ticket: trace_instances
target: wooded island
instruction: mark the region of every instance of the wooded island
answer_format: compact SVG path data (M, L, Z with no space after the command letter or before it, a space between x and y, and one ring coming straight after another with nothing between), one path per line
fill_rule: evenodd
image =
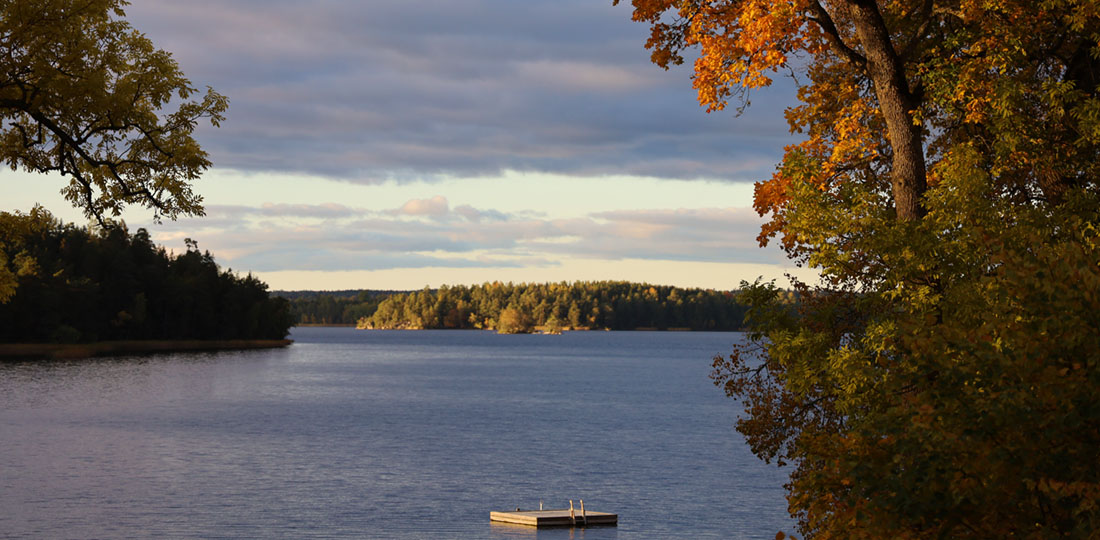
M607 329L612 330L736 330L741 328L746 307L737 301L735 292L684 288L617 281L578 282L569 283L519 284L495 282L469 286L443 286L437 289L402 292L388 291L274 292L291 300L292 311L300 324L351 324L368 329L492 329L502 333L520 333L536 331L555 333L565 330Z

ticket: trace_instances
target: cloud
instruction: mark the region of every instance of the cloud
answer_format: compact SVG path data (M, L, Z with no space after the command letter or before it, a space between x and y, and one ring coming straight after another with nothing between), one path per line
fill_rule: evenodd
M383 210L358 209L336 203L316 204L263 204L256 206L228 205L208 207L208 219L167 223L153 229L155 240L171 247L181 245L184 236L195 238L219 257L221 263L234 268L261 271L308 270L381 270L397 268L452 267L456 268L507 267L535 262L543 266L561 259L698 261L728 263L776 264L784 261L781 251L758 249L755 239L761 219L749 208L646 209L605 211L567 218L525 212L509 213L463 205L451 209L445 196L410 200L398 208Z
M502 212L494 210L479 210L469 205L461 205L454 208L454 213L469 221L478 222L483 220L502 221L508 219L507 215Z
M405 203L401 208L390 212L399 215L420 216L443 217L450 213L449 203L445 197L438 195L428 199L412 199Z
M338 252L325 250L321 251L306 248L265 251L251 256L241 262L247 262L249 268L255 271L307 270L318 271L335 269L348 270L381 270L403 268L518 268L530 263L530 260L514 260L484 257L468 258L456 258L417 254L395 254L380 252ZM284 260L295 260L295 264L289 267L284 264Z
M661 85L655 71L648 73L635 69L583 61L538 59L518 62L515 68L519 86L532 88L536 87L568 92L597 93L607 93L620 95L624 92L634 92Z
M259 210L260 214L272 216L290 217L288 216L307 217L330 218L345 217L354 215L355 210L346 206L335 203L325 203L317 205L276 203L264 202Z
M583 175L633 174L672 178L703 178L744 181L768 177L784 145L792 141L780 111L792 99L793 87L781 80L778 94L757 92L748 114L735 120L729 113L707 115L697 106L687 67L664 72L648 62L645 25L630 21L630 7L588 0L557 0L553 2L386 0L328 0L304 3L285 0L188 0L144 0L127 7L128 19L161 47L172 52L196 86L210 85L232 99L228 117L220 130L202 126L197 135L217 166L245 171L285 171L324 175L354 182L429 179L442 175L495 175L507 170Z

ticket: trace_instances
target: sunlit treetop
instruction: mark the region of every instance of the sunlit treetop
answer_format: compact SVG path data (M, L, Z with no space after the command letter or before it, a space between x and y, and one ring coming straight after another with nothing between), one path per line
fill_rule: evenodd
M693 83L702 106L718 112L749 90L769 85L775 76L792 75L799 82L799 104L785 113L792 131L805 134L805 141L787 148L783 164L772 178L757 184L755 203L758 212L772 216L759 238L764 242L785 230L787 190L794 175L828 190L839 183L855 181L875 185L887 195L900 219L919 219L925 212L920 198L937 179L937 164L959 146L975 146L989 159L984 165L996 178L1004 194L1025 203L1057 203L1067 187L1095 182L1100 130L1098 39L1100 32L1099 2L1088 0L820 1L816 0L634 0L634 19L652 26L647 46L655 63L663 67L684 62L687 49L695 52ZM794 249L798 239L784 237L784 245Z
M0 158L14 169L63 175L70 182L63 189L64 196L88 216L102 221L105 216L117 216L127 204L151 208L155 219L202 214L201 197L193 192L190 185L211 163L192 135L202 118L218 126L229 100L210 89L201 94L191 85L169 53L154 47L151 41L124 21L124 0L1 0L0 5Z

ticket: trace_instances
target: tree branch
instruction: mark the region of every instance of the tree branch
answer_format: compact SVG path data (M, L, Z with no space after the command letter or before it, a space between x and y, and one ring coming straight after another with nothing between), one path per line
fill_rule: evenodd
M866 67L867 61L865 57L844 42L831 16L818 0L812 0L809 6L813 14L808 19L816 23L823 32L830 47L833 52L853 65L862 70Z
M925 0L924 4L920 7L919 16L922 19L920 25L899 52L899 56L903 62L910 59L927 31L933 19L932 12L934 0Z

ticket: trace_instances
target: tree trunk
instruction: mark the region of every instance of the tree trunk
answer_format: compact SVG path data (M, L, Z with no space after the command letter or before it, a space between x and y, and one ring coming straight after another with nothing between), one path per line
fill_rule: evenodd
M847 7L867 62L867 68L873 82L877 98L887 126L887 136L893 152L892 161L892 186L897 218L901 220L912 220L921 218L926 213L919 200L926 190L926 171L921 126L914 124L912 113L919 104L910 91L903 64L892 44L889 33L874 0L848 0Z

